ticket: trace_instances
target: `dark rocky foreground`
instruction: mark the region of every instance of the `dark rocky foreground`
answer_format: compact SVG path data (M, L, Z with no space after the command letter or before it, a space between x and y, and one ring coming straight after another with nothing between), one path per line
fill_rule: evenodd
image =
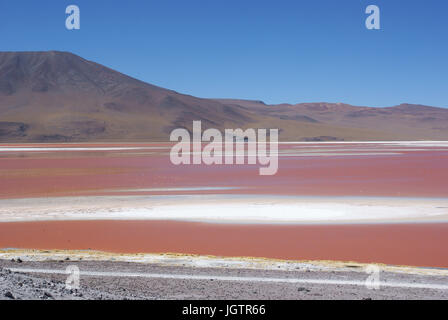
M358 285L270 282L247 281L248 278L276 278L307 279L364 281L369 275L359 270L348 270L322 271L305 269L294 271L225 268L206 268L175 266L167 266L156 264L104 261L76 261L66 260L37 262L33 261L0 260L0 300L23 299L46 299L92 299L96 300L109 299L255 299L380 299L448 299L448 290L424 288L382 287L377 290ZM447 276L382 272L380 281L414 284L418 283L448 285ZM67 289L65 283L68 275L63 273L67 266L76 265L81 272L79 289ZM177 279L135 276L136 273L143 274L204 276L208 279L190 279L181 277ZM60 274L46 274L31 272L17 272L10 269L59 270ZM84 275L83 272L99 272L112 273L108 276L100 276ZM214 279L223 276L236 277L233 281ZM244 277L246 281L237 281L238 277ZM134 276L122 276L133 272Z

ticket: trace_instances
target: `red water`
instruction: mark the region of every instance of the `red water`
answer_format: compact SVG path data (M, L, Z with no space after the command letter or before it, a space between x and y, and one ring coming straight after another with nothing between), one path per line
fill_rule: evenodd
M206 187L223 186L241 188L233 191L221 191L227 193L346 196L387 196L448 197L448 149L441 151L428 148L424 151L407 151L397 155L362 156L296 157L280 157L278 173L272 176L259 176L258 171L259 165L230 165L212 166L200 165L174 166L169 159L168 150L135 150L103 152L86 151L82 152L48 152L0 153L0 198L11 198L76 195L109 194L111 190L153 188ZM359 148L357 144L342 147L347 150ZM160 192L145 192L142 194L160 194ZM281 146L292 150L294 145ZM327 150L331 152L333 145L327 145ZM127 192L127 194L141 194L141 192ZM375 152L375 146L368 146L373 149L369 152Z
M120 190L151 188L218 187L237 187L241 189L214 191L176 191L168 194L216 193L348 196L448 197L448 148L426 148L420 150L396 151L401 154L392 155L386 153L405 148L377 145L338 145L314 146L330 152L343 148L345 153L354 152L358 148L369 148L371 153L381 149L388 149L379 155L290 157L280 157L278 174L271 176L258 176L258 165L230 166L173 166L169 160L168 149L152 150L58 152L0 152L0 198L12 198L93 195L159 194L164 192L137 192ZM253 256L292 259L352 260L362 262L377 262L423 266L448 267L448 224L345 225L337 226L222 225L148 221L86 221L82 222L46 222L0 223L0 247L12 247L50 249L92 249L121 252L176 252L236 256ZM296 145L281 146L282 151L295 151ZM142 146L139 144L114 144L114 146ZM146 146L167 147L166 143ZM87 146L82 144L69 146ZM89 144L96 147L103 145Z
M331 260L365 262L379 262L388 264L439 267L448 267L448 254L446 246L448 242L448 223L435 224L367 225L298 226L260 225L236 225L154 221L54 221L42 222L0 223L0 247L30 248L39 249L90 249L113 252L130 253L144 252L149 253L183 253L225 256L247 256L299 260Z

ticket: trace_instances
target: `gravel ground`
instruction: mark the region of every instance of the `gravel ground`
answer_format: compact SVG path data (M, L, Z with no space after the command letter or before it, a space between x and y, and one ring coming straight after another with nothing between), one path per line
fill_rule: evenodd
M18 258L8 260L0 260L0 300L19 299L146 299L243 299L263 300L278 299L436 299L448 299L448 290L425 288L381 287L377 290L369 289L363 285L269 282L251 281L246 277L257 278L281 278L311 280L331 280L364 281L369 276L357 267L352 270L342 270L335 268L334 271L302 269L296 271L228 268L202 268L187 266L170 266L146 263L103 261L73 261L69 260L49 261L23 261ZM440 275L410 274L401 272L380 272L380 281L413 284L427 284L448 285L448 277ZM63 274L67 266L76 265L81 272L79 289L67 289L65 283L68 275ZM207 279L166 278L133 276L122 276L124 273L159 274L170 276L177 275L187 275L202 276ZM59 270L61 274L51 274L11 271L11 269L32 269ZM83 274L83 272L105 272L113 274L104 276ZM232 281L219 279L219 277L238 277ZM243 276L246 280L238 281Z

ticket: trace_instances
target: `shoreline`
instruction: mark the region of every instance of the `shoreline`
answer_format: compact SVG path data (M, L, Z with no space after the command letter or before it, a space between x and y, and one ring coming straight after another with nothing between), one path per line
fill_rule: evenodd
M197 268L214 267L212 268L247 269L278 270L283 271L305 270L324 271L344 271L365 272L365 268L372 265L378 266L382 271L411 274L434 275L444 275L448 276L448 267L444 268L440 267L423 267L403 265L392 265L380 263L364 263L353 261L321 260L289 260L270 258L235 256L237 257L207 255L172 253L135 253L129 254L112 252L89 250L44 250L32 249L0 248L0 260L15 260L20 259L26 262L65 261L78 262L82 261L127 262L143 264L156 264L164 266L184 266Z

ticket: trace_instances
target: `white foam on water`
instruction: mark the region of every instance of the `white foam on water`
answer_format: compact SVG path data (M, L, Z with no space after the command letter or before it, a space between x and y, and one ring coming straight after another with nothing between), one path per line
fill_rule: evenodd
M107 198L77 200L47 199L46 203L39 204L32 199L20 200L0 200L0 221L34 221L57 220L169 220L220 223L237 223L241 224L252 223L277 224L336 223L358 223L426 221L448 221L448 199L430 199L425 200L382 198L377 199L325 198L320 199L312 198L283 198L274 196L238 198L227 196L222 197L206 196L192 199L173 196L164 200L158 200L149 196L132 197L119 196Z
M387 221L396 220L426 218L446 215L446 210L439 210L432 208L428 208L408 206L400 206L394 207L382 205L375 206L342 204L338 203L328 204L311 203L307 204L277 204L273 205L265 204L228 204L223 203L214 205L181 205L163 206L152 208L123 208L113 212L98 211L93 214L97 218L164 220L197 221L207 222L266 223L307 223L356 221L361 222ZM89 219L89 216L81 212L75 213L66 212L63 217Z

